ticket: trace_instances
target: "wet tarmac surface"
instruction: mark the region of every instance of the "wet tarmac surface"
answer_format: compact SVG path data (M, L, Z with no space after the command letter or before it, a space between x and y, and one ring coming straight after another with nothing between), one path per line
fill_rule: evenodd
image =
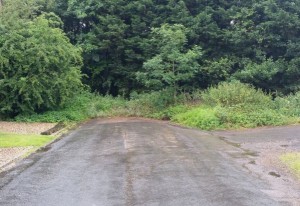
M277 196L283 188L274 188L270 182L251 174L232 154L238 154L242 155L243 151L236 142L232 143L230 139L224 139L220 133L216 134L208 133L197 130L183 128L160 122L134 119L124 119L119 121L93 120L83 125L56 143L22 161L16 168L0 175L0 206L17 206L21 205L36 206L40 205L47 206L101 206L120 205L131 206L135 205L190 206L194 205L209 206L263 206L292 205L298 204Z

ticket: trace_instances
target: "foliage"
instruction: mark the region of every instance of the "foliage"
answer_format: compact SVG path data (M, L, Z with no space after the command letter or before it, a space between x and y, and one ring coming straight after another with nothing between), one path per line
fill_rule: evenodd
M22 134L2 133L0 133L0 148L17 147L26 147L30 146L39 147L44 145L49 142L55 138L54 136L36 135Z
M300 92L297 92L297 93L293 95L293 94L283 97L277 97L275 100L275 109L282 114L294 117L300 117Z
M160 28L156 28L152 30L154 36L152 41L158 45L157 55L145 62L143 66L146 72L138 72L137 75L138 80L142 82L146 87L153 89L160 90L166 87L172 87L176 92L178 89L181 82L181 87L193 77L199 69L199 65L197 61L201 55L199 47L195 46L194 48L190 50L184 51L184 47L187 41L186 36L186 30L183 25L176 24L172 26L164 23Z
M263 107L268 107L272 106L272 99L270 95L266 95L262 90L256 90L253 86L246 84L241 83L237 81L234 81L229 83L225 82L221 83L215 87L211 87L205 91L202 95L203 102L207 104L212 106L233 107L239 107L249 105L255 105Z
M297 91L299 87L299 68L295 66L295 62L299 55L300 51L299 35L300 31L300 3L296 1L291 2L278 0L246 1L219 1L215 0L209 1L191 0L187 1L177 0L168 1L138 0L90 1L84 2L77 0L64 1L60 0L50 0L47 6L43 6L45 11L52 11L59 15L64 21L64 29L74 43L81 45L84 51L84 72L87 76L86 81L92 88L103 94L124 95L129 95L132 91L143 92L145 83L152 83L160 88L164 88L171 83L172 76L167 78L165 73L148 75L144 81L137 81L135 73L143 73L154 68L158 70L170 62L165 58L158 58L164 45L160 44L163 40L160 35L153 35L152 27L162 31L162 27L174 28L182 25L186 37L185 48L181 53L185 54L188 50L197 46L202 47L201 67L197 68L197 73L178 86L204 88L209 86L234 77L244 82L249 83L268 91L278 91L285 94ZM169 81L161 83L153 80L161 80L163 75ZM168 52L173 53L173 49Z
M206 130L216 129L217 128L221 128L222 126L219 118L217 117L215 109L210 107L199 107L190 110L186 112L177 114L173 117L172 116L172 121L174 121L184 125L199 128Z
M188 110L188 106L183 105L184 97L174 99L173 90L168 89L162 91L142 94L132 93L130 101L119 97L103 96L86 91L79 93L66 102L65 106L59 109L52 111L47 111L43 113L34 114L30 115L26 114L20 114L14 118L15 121L24 122L76 122L86 120L90 118L120 116L131 116L150 117L160 119L168 119L175 114ZM182 105L173 106L181 101Z
M275 126L288 124L296 120L286 116L282 115L274 110L268 109L258 109L254 108L246 110L244 109L236 109L225 107L226 108L218 107L210 107L205 105L203 106L199 106L186 112L175 114L171 119L176 122L187 126L194 127L206 130L232 128L251 128L263 126Z
M268 59L266 60L265 60L261 63L257 63L251 62L246 65L244 70L242 70L239 72L235 73L234 77L239 80L246 83L251 83L257 87L265 89L265 90L270 89L274 91L281 88L284 85L278 84L278 78L280 78L285 72L286 68L288 68L287 63L281 60L273 61L272 59Z
M2 8L1 6L0 15L0 19L2 27L5 25L5 26L17 28L15 27L22 27L24 22L28 22L32 19L37 16L39 6L35 0L29 0L25 1L21 0L4 0Z
M275 110L268 108L263 108L263 106L252 105L252 107L244 108L229 108L227 107L223 108L219 108L217 111L217 116L220 120L226 129L227 128L252 128L264 126L276 126L288 124L294 122L295 120L287 116L285 116L279 113Z
M156 111L149 116L149 117L157 119L165 120L169 120L178 114L184 113L190 110L191 109L189 105L183 104L176 105L175 103L175 105L167 107L166 109L158 111Z
M172 120L181 124L208 130L213 129L236 128L250 128L262 126L276 126L299 122L300 115L299 110L299 94L298 94L284 98L277 98L274 102L270 96L265 94L260 90L256 90L252 86L238 82L232 82L230 83L220 83L218 86L210 88L202 94L202 104L199 105L182 113L178 113L171 117Z
M212 87L203 93L196 92L193 94L180 94L174 99L173 90L169 89L142 94L132 93L130 100L126 100L119 97L115 98L110 96L101 96L87 92L80 93L67 102L64 108L54 111L49 111L42 114L26 115L20 115L15 118L16 121L41 122L80 121L96 117L131 116L147 117L172 121L184 125L208 130L232 128L250 128L262 126L273 126L290 124L299 122L300 117L299 108L299 93L285 97L279 97L274 100L268 95L248 85L237 82L221 83L217 87ZM241 99L241 94L245 95Z
M168 89L163 90L161 91L157 91L149 93L144 93L140 94L134 93L131 94L131 98L127 105L128 110L130 115L139 116L144 116L149 117L155 113L163 110L174 104L175 104L176 99L173 95L173 89L168 88Z
M1 11L0 18L0 91L0 114L12 116L22 113L27 113L38 112L56 108L63 105L82 85L80 68L82 62L80 49L72 45L61 29L52 27L53 20L47 20L46 15L42 15L33 19L8 19L4 19L10 11L9 4ZM23 7L18 11L13 12L23 14Z
M35 114L29 115L25 114L21 114L14 118L16 121L25 122L76 122L85 120L91 118L105 116L110 116L113 110L117 108L125 106L124 100L117 98L113 98L109 96L104 97L84 91L85 92L78 93L72 98L67 101L64 107L53 111L49 111L39 114Z
M202 67L200 69L196 76L197 80L200 81L201 79L201 84L203 88L206 88L208 84L209 85L215 85L219 83L228 79L230 79L235 61L227 57L222 57L219 59L206 60Z
M300 76L299 66L300 66L300 58L295 58L288 62L288 61L281 59L275 61L271 59L266 59L259 63L249 62L246 64L244 69L240 71L235 73L233 76L234 79L237 79L243 82L252 84L259 88L261 88L266 91L268 90L275 91L285 94L288 94L299 90L300 86L298 83L298 80Z
M117 115L132 116L142 116L175 120L180 122L207 129L233 127L250 127L266 125L278 125L298 121L299 116L300 62L300 3L296 1L264 0L234 1L172 0L165 1L143 0L105 0L101 1L57 0L6 0L0 10L0 117L18 115L16 119L31 121L78 121L93 117ZM88 84L92 91L106 96L99 96L78 91L82 87L81 76L84 84ZM79 72L82 64L83 75ZM198 92L203 89L208 89L203 92ZM115 99L108 95L117 96Z

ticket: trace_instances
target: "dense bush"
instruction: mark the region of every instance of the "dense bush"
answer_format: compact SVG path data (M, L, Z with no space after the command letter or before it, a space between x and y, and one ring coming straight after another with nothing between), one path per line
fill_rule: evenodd
M287 124L291 122L292 121L290 118L279 113L275 110L268 108L263 109L255 108L257 107L239 109L235 108L228 108L224 107L226 108L219 108L216 113L216 115L224 127L225 128L238 128L242 127L247 128L252 128L262 126L266 126L270 125L275 126Z
M0 14L0 110L0 114L8 116L13 116L22 113L30 113L43 111L60 107L82 87L80 69L82 61L80 49L72 45L62 31L58 28L51 27L50 22L43 15L34 19L14 24L14 22L8 22L1 15L5 15L5 10Z
M213 106L217 106L217 105L225 107L240 106L250 105L262 107L268 107L272 105L272 97L264 93L263 91L255 89L253 86L246 84L241 83L237 81L231 82L225 82L221 83L215 87L212 87L206 90L202 95L203 102L209 105Z
M267 59L262 61L262 63L256 64L258 63L251 62L246 64L244 69L240 71L235 73L233 77L243 82L252 84L259 88L261 88L265 90L270 90L275 91L279 89L282 91L283 86L282 83L279 83L278 80L284 73L286 74L288 73L287 68L290 68L289 67L285 61L281 60L274 61L271 59Z
M174 90L172 89L167 89L163 90L154 92L141 94L133 93L131 94L131 98L127 105L128 110L131 115L140 116L148 116L148 117L155 113L163 110L167 108L175 103L177 99L174 96Z
M197 107L186 112L177 114L173 117L172 118L173 121L189 126L203 129L208 130L214 129L222 127L220 119L217 117L216 113L216 109L208 107Z
M251 128L261 126L267 126L271 125L274 126L298 122L300 115L300 93L283 98L277 98L274 102L271 97L271 96L264 93L260 90L257 90L249 85L238 82L234 82L228 83L224 82L215 87L210 88L202 94L203 103L188 111L174 115L171 119L176 122L189 126L205 129L242 128Z
M287 124L297 122L297 119L286 116L279 113L275 110L269 109L258 109L252 108L247 110L246 108L241 109L225 107L210 107L203 105L205 106L199 106L195 108L185 112L174 115L171 119L176 122L184 125L198 128L208 130L215 129L238 128L252 128L262 126L275 126Z
M147 86L151 86L150 90L156 88L160 89L167 85L176 83L179 87L206 88L210 85L235 77L240 80L262 88L266 91L295 92L300 88L299 56L300 52L300 1L268 0L230 0L205 0L160 0L104 0L100 1L92 0L88 1L76 0L35 0L41 2L46 2L44 8L58 14L63 20L65 25L64 30L74 42L82 46L84 53L84 66L83 72L88 75L86 83L90 85L92 89L104 94L128 94L134 91L142 92L144 89L135 77L136 72L141 72L140 81ZM178 31L169 36L173 40L168 42L160 35L152 35L167 24L171 26L182 25L185 29L186 40L182 42L184 47L180 49L169 46L183 39L178 36ZM199 61L186 61L198 59L195 51L191 52L193 47L202 47L203 54ZM162 48L167 52L162 52Z
M276 110L282 114L291 116L296 117L300 117L300 92L298 92L295 94L289 95L285 97L277 97L275 100Z

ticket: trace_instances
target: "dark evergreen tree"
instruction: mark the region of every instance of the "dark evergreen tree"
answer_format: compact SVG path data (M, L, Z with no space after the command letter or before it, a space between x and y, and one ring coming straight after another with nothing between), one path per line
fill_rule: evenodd
M195 88L205 88L210 85L231 79L236 79L253 84L266 90L277 90L284 93L296 91L299 84L296 78L298 74L297 64L300 51L300 1L264 0L251 0L247 1L235 0L159 0L92 0L88 1L70 0L66 1L60 0L36 0L40 3L39 12L53 12L61 17L64 29L72 43L82 46L84 63L83 71L86 75L84 82L90 85L93 90L103 94L128 95L132 91L142 91L147 88L136 79L136 72L146 72L143 64L151 59L158 53L160 46L152 40L151 28L159 28L164 24L174 25L179 24L183 25L186 29L187 44L185 46L187 50L197 46L202 48L202 58L196 62L199 66L198 72L189 81L189 86Z

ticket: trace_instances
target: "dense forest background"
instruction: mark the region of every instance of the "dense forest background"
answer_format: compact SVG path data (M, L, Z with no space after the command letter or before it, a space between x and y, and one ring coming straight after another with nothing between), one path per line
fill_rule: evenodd
M87 1L71 0L51 0L45 6L42 12L54 12L63 20L63 28L73 44L79 45L83 50L83 59L84 63L82 71L85 75L84 81L94 90L104 94L127 95L134 91L140 91L158 89L169 85L169 78L176 78L176 74L183 74L182 69L189 73L175 80L182 89L205 88L224 80L235 79L252 84L267 91L275 91L286 94L298 90L300 85L299 79L300 75L300 1L266 0L251 0L247 1L235 0L130 0L104 0L100 1L92 0ZM156 70L144 63L159 55L167 55L163 52L172 52L172 49L177 49L174 60L177 70L168 76L168 66L160 64L156 58ZM201 55L187 56L199 65L184 65L184 60L179 59L180 53L185 54L196 46L201 51ZM170 38L153 32L153 28L159 28L167 24L171 27L176 24L183 26L170 29ZM177 38L175 33L182 30L184 36L182 42L172 45ZM163 57L164 62L169 61L173 62L172 57ZM164 84L155 85L156 81L146 84L151 80L158 80ZM146 73L142 78L138 78L140 73Z
M298 91L300 86L300 1L266 0L158 0L89 0L85 1L73 0L0 0L0 102L1 114L13 116L26 112L43 112L64 104L82 88L88 85L91 91L104 95L121 96L128 99L136 94L165 90L172 87L172 95L192 92L199 89L205 89L220 82L237 80L243 83L248 83L275 96L287 95Z

